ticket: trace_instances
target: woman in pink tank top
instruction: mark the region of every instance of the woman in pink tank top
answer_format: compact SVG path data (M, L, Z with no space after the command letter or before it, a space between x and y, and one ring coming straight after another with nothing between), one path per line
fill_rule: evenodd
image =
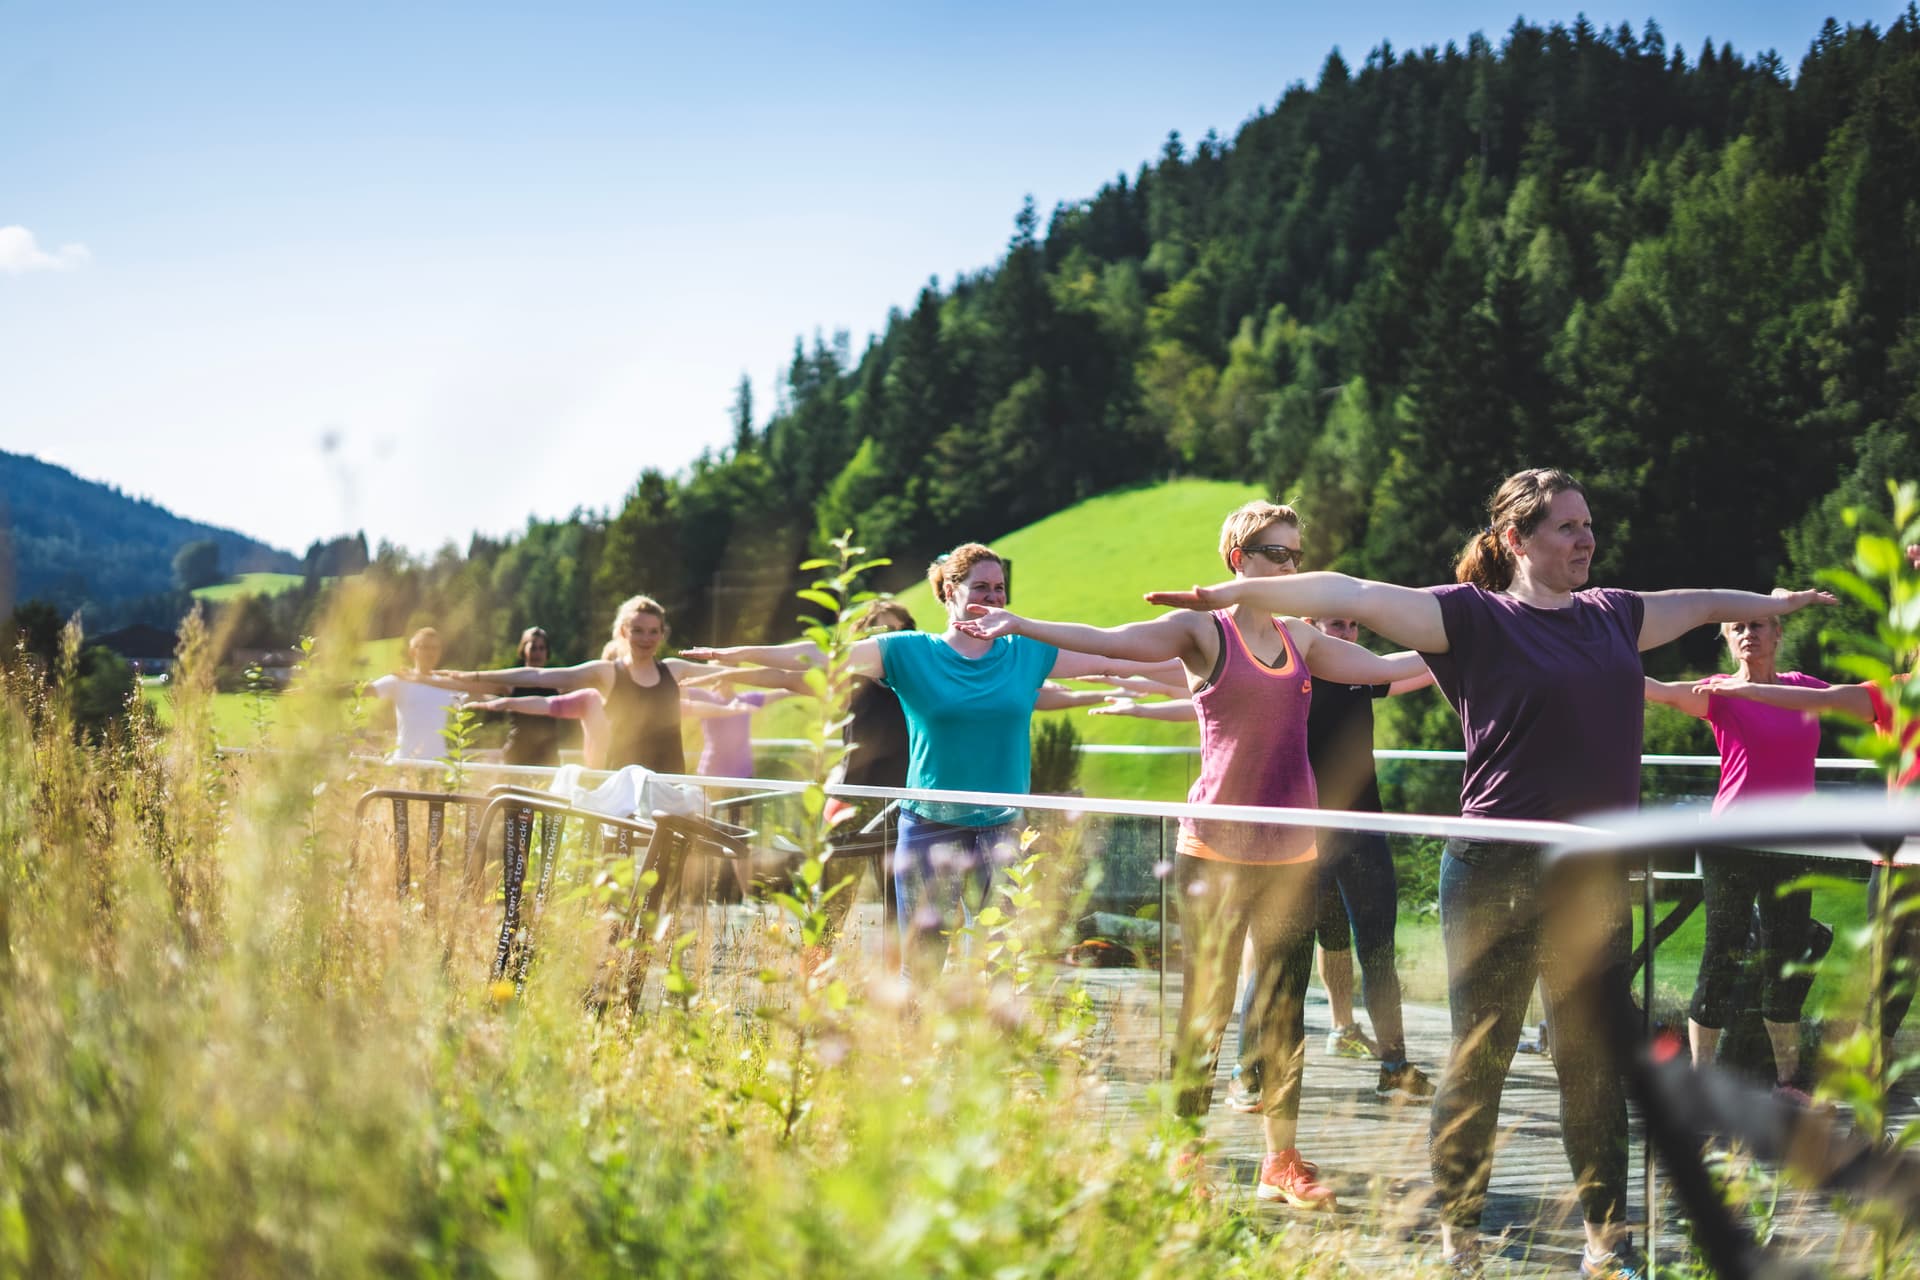
M1183 950L1183 992L1174 1060L1178 1114L1199 1124L1210 1108L1221 1040L1231 1014L1244 943L1253 950L1262 1115L1266 1152L1257 1186L1257 1197L1313 1209L1333 1207L1334 1195L1296 1148L1296 1134L1304 1040L1304 996L1311 965L1316 899L1314 824L1304 817L1294 825L1183 819L1175 867ZM1073 651L1148 663L1181 661L1201 724L1203 764L1189 797L1194 802L1314 809L1317 799L1305 741L1313 675L1356 684L1387 683L1425 670L1417 655L1388 659L1319 632L1299 618L1282 618L1255 608L1234 607L1207 614L1180 612L1111 629L1027 619L1000 609L976 608L974 620L957 626L983 638L1019 633ZM1237 578L1292 574L1300 561L1300 520L1290 507L1253 501L1227 516L1220 538L1221 555ZM1199 1181L1203 1170L1198 1139L1181 1154L1182 1174Z
M1781 855L1716 849L1703 852L1705 934L1699 971L1689 1011L1688 1036L1694 1063L1712 1063L1722 1031L1733 1012L1731 999L1748 943L1751 915L1758 909L1761 928L1761 1013L1772 1045L1777 1083L1785 1096L1804 1105L1808 1099L1799 1087L1801 1011L1813 979L1810 967L1790 976L1785 969L1808 953L1814 933L1810 890L1784 891L1807 870L1805 864ZM1755 796L1811 793L1821 732L1813 714L1720 695L1714 688L1724 682L1824 689L1827 683L1798 672L1778 672L1775 661L1782 630L1779 618L1760 618L1722 624L1722 635L1739 668L1734 677L1715 676L1699 683L1645 680L1646 698L1709 722L1723 762L1714 813Z

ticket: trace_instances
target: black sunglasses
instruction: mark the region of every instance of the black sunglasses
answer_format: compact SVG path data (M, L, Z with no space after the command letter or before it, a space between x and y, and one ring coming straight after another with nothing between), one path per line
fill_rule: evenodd
M1301 564L1304 554L1302 550L1278 544L1247 545L1241 548L1243 554L1256 554L1265 558L1271 563L1280 567Z

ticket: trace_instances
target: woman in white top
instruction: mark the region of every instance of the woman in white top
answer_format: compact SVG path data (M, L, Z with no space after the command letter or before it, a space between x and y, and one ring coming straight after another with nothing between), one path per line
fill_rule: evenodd
M387 674L370 683L371 692L394 706L397 722L396 745L389 758L398 761L444 762L448 747L444 735L449 713L463 699L460 692L421 682L416 677L431 675L440 660L443 647L437 630L425 626L414 633L408 641L408 655L413 667L410 673Z

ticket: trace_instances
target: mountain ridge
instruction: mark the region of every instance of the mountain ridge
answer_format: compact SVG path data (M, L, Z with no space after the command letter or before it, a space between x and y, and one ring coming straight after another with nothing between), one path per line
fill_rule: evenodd
M169 591L175 586L172 563L175 553L188 542L210 538L220 547L220 569L227 574L256 571L302 572L298 556L231 529L185 518L149 499L129 496L111 484L85 479L67 468L30 455L0 450L0 606L41 598L68 612L85 606L104 607Z

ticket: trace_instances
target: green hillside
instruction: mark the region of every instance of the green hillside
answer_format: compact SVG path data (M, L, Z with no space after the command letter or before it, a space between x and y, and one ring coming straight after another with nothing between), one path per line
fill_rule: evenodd
M1012 561L1013 607L1035 616L1108 625L1150 617L1154 611L1141 600L1144 591L1220 580L1228 574L1216 550L1220 524L1227 512L1264 493L1253 485L1190 479L1125 489L1090 499L993 542L995 549ZM1083 759L1080 788L1089 796L1178 799L1185 796L1196 760L1185 756L1126 757L1091 755ZM1043 714L1070 718L1086 743L1198 746L1195 726L1091 715L1078 710ZM944 615L924 582L899 596L925 630L944 630ZM770 710L755 729L761 737L795 736L807 710L788 702Z
M304 580L302 574L275 572L252 572L240 574L224 582L197 589L191 593L197 599L217 602L230 600L245 595L271 597L299 587Z

